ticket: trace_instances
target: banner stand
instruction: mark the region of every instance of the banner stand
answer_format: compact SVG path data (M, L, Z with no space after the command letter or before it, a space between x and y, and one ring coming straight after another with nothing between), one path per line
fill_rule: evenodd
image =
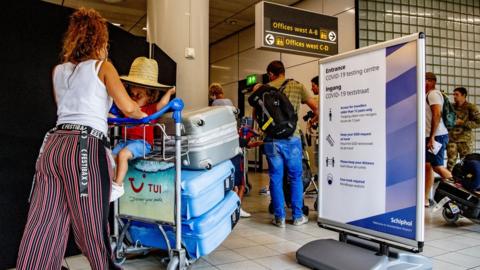
M433 269L432 263L428 258L414 253L422 252L424 241L424 206L425 130L425 36L423 32L410 35L319 60L320 95L319 172L318 223L320 227L339 232L339 241L328 239L315 240L302 246L296 253L297 262L313 269L376 269Z
M382 243L379 248L375 248L371 243L359 238L348 236L345 242L328 239L322 239L313 241L306 244L299 249L296 254L297 261L304 266L314 269L350 270L385 269L396 269L401 270L405 269L426 270L433 269L431 261L427 258L423 256L411 253L401 252L390 252L388 244Z

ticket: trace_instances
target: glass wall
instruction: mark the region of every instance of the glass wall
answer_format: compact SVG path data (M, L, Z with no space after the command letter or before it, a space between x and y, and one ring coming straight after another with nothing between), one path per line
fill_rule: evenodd
M468 101L480 105L480 0L444 0L440 1L434 0L358 0L358 28L359 46L362 47L417 32L426 32L426 70L434 72L437 76L437 89L443 90L451 96L455 87L464 86L469 92ZM476 129L475 151L480 153L480 129Z

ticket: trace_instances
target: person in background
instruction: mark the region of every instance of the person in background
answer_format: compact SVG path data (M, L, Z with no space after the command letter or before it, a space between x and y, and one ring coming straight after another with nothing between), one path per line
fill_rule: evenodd
M425 180L425 207L430 207L430 195L434 180L433 170L444 179L450 179L452 176L451 172L444 167L444 161L446 146L448 142L448 131L445 126L442 119L442 110L444 101L442 93L436 89L436 85L437 79L435 74L431 72L427 72L425 76L426 82L425 88L426 94L426 101L425 108L426 112L425 117L426 121L425 125L426 147ZM437 153L434 153L434 144L439 143L440 147Z
M319 76L317 75L311 79L311 89L314 95L313 100L318 107L319 105ZM316 116L312 111L310 119L307 124L307 132L308 130L310 134L315 133L315 131L318 131L318 113Z
M283 188L284 167L286 167L290 180L291 202L293 225L298 226L308 223L308 217L304 215L302 210L303 206L302 157L302 148L298 120L295 133L290 137L286 139L275 139L267 136L264 140L264 150L268 162L270 181L269 187L273 205L274 215L273 224L281 228L285 227L285 202ZM312 92L307 90L304 85L294 80L290 80L285 86L283 93L287 96L294 108L295 112L299 113L300 104L307 104L312 110L317 118L318 116L318 110L317 105L314 101ZM267 74L270 80L269 85L279 89L285 81L285 69L282 62L277 60L271 62L267 67ZM258 84L254 89L258 89Z
M93 270L120 269L113 260L109 237L108 213L111 183L113 175L112 160L107 137L107 116L113 100L124 114L131 118L139 119L147 116L128 95L114 66L107 61L108 51L108 33L106 21L96 10L81 8L70 16L69 25L63 40L62 63L54 67L52 76L54 97L57 105L57 126L48 132L40 149L36 165L36 170L27 222L19 248L16 269L20 270L47 269L61 269L70 229L73 229L74 238L81 251L87 258Z
M227 98L224 97L224 93L223 88L220 83L212 83L209 87L209 96L212 101L211 105L214 106L234 106L231 100Z
M319 92L319 76L316 76L311 79L311 89L315 96L318 96Z
M447 169L451 171L457 162L457 157L463 158L468 154L472 153L473 145L473 129L480 127L480 114L478 108L474 103L470 103L466 100L467 96L467 90L463 87L458 87L453 91L454 101L453 106L455 110L457 118L455 127L452 128L449 132L449 141L447 145L447 154L448 158L447 165Z
M156 60L143 57L137 57L132 64L128 76L121 76L120 78L128 87L128 92L133 100L140 106L142 111L149 115L153 114L161 109L168 104L170 98L175 92L175 88L171 88L165 92L159 101L160 88L165 86L158 83L158 65ZM112 191L110 201L115 201L124 194L123 182L128 169L128 161L134 159L148 155L152 148L154 137L153 126L145 126L145 136L143 126L134 126L127 129L126 134L127 140L120 140L112 151L116 162L116 175L112 185ZM122 128L122 133L126 130Z
M242 202L245 190L245 184L246 186L243 170L246 168L243 168L243 159L245 158L242 153L237 155L231 159L231 160L235 168L235 181L234 186L235 186L234 190L238 195ZM234 106L230 99L225 98L222 86L218 83L212 83L209 87L209 96L213 101L211 106ZM246 211L242 208L240 208L240 217L247 218L251 217L251 214Z
M245 192L246 180L244 176L244 171L245 169L243 163L243 159L245 158L242 153L241 153L231 159L231 161L235 168L234 181L234 190L237 194L239 196L241 203L243 200L244 194ZM241 206L240 211L240 217L244 218L248 218L251 217L251 214L243 209Z

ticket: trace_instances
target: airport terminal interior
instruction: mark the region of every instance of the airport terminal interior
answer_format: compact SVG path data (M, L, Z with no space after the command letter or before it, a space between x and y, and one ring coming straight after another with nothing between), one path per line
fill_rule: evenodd
M296 250L306 243L318 239L338 239L338 233L319 228L316 222L316 212L312 211L309 216L310 222L302 227L296 227L288 223L285 229L271 226L271 216L268 212L269 196L259 194L259 190L268 183L267 179L268 174L251 173L254 185L252 194L245 197L245 210L252 214L251 218L241 219L229 237L212 253L196 262L192 265L191 269L211 270L218 269L309 269L297 263L295 257ZM425 246L422 254L430 258L433 264L433 269L448 270L473 269L480 269L480 226L464 218L460 219L454 226L447 225L440 211L433 213L427 211L425 221ZM161 269L161 256L153 254L151 256L141 257L125 261L124 269L143 269L148 270ZM76 255L65 259L64 265L68 265L71 270L85 270L90 269L88 262L84 256ZM306 198L306 204L313 209L314 198Z
M173 74L178 96L184 101L186 110L208 107L208 85L218 82L223 88L224 98L229 99L240 111L242 116L252 116L252 109L248 100L248 78L257 82L264 80L267 66L274 60L283 61L286 78L293 78L310 90L312 78L319 75L319 60L329 56L274 49L257 48L255 7L263 1L257 0L42 0L44 4L76 9L80 7L94 8L112 24L143 42L148 37L161 50L176 63L176 70ZM336 54L345 53L420 32L425 34L425 72L433 72L436 76L437 89L443 90L453 104L454 89L461 86L468 90L467 102L480 106L480 0L271 0L270 2L336 18L338 23L335 34ZM271 224L269 181L267 160L257 146L245 148L249 189L242 200L241 210L249 213L250 217L241 217L226 239L210 253L200 257L188 268L197 270L230 269L310 269L297 262L296 252L304 245L318 239L339 239L339 233L319 226L317 222L317 183L309 183L304 196L309 222L300 226L293 226L291 218L291 210L287 209L286 228L280 228ZM480 219L474 220L464 217L450 223L445 220L442 207L435 207L433 191L431 205L424 209L424 247L420 255L426 256L435 270L480 269ZM165 252L160 250L127 256L122 265L126 270L141 270L166 269ZM69 255L63 261L63 265L69 270L84 270L91 269L85 256L69 249ZM318 175L318 166L324 162L324 157L318 162L318 145L315 142L305 145L312 174L317 176L312 182L323 180ZM303 103L298 112L298 124L304 133L308 133L308 121L303 120L311 108ZM480 129L472 129L473 153L480 153ZM346 204L338 206L338 212L348 205L348 198L344 198ZM338 254L348 261L350 256ZM15 269L12 264L8 269Z

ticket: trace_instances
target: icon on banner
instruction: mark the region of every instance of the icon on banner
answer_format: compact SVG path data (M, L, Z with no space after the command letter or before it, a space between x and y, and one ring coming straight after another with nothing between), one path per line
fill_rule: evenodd
M327 142L333 147L334 145L334 141L330 134L328 134L328 136L326 138Z
M285 46L284 39L283 37L276 37L276 42L275 42L277 46L283 46L281 47Z
M333 181L333 175L330 173L328 173L327 178L327 183L330 185L332 185Z
M326 160L326 167L330 167L328 166L334 167L335 162L334 157L329 158L327 155Z
M328 36L330 41L332 41L332 42L336 40L337 38L336 33L334 31L330 31Z
M332 119L332 111L330 107L329 112L329 120L331 123Z
M327 32L322 30L320 32L320 39L325 40L327 40L328 36Z
M265 42L269 45L273 45L275 40L274 36L271 34L267 34L265 37Z

